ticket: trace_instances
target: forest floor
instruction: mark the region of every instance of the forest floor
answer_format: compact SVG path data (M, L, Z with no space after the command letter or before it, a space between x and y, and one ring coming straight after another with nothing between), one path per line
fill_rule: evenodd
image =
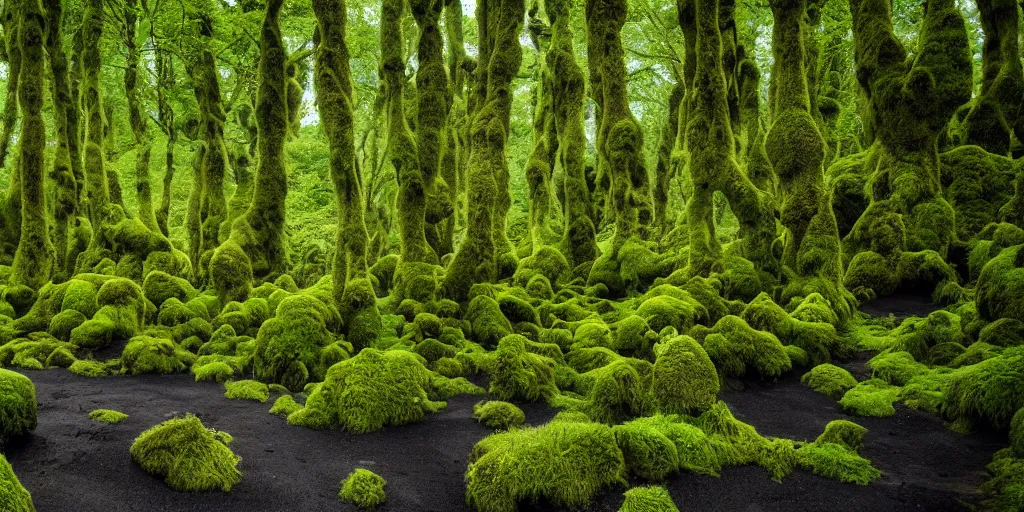
M268 413L272 400L262 403L223 398L223 384L194 381L191 375L85 378L63 370L24 371L35 384L39 403L38 428L22 444L7 447L7 456L39 511L285 511L356 510L336 497L340 481L356 467L365 467L387 478L387 501L380 511L444 511L469 510L464 503L464 474L471 449L491 431L472 418L472 405L485 397L462 395L449 400L447 409L415 424L356 435L335 431L318 431L288 425L283 418ZM983 432L965 437L946 428L940 418L896 404L897 415L887 418L850 417L869 430L860 453L884 473L880 480L866 487L842 483L797 470L778 484L760 466L725 468L720 478L678 473L666 485L681 510L779 511L898 510L964 510L978 499L977 488L986 478L985 468L993 453L1005 445L1005 437ZM189 493L175 491L130 461L129 448L135 437L150 426L185 412L195 413L209 427L226 431L235 437L231 447L241 458L242 481L231 492ZM774 383L733 381L720 396L739 419L756 427L762 435L813 441L832 419L849 418L835 401L800 384L798 371ZM934 308L916 298L898 298L863 308L873 314L922 315ZM621 503L623 488L606 490L587 511L616 511ZM115 409L130 416L116 426L93 422L86 414L97 408ZM524 404L528 424L543 424L557 412L543 404ZM865 378L862 359L842 364L860 378ZM536 510L553 510L541 504Z

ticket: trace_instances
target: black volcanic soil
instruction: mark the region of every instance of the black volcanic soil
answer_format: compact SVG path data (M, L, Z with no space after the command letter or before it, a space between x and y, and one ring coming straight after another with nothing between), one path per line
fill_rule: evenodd
M386 478L388 499L382 511L469 511L464 502L464 473L471 447L490 432L471 418L472 407L482 396L460 396L449 401L448 409L416 424L356 436L337 431L316 431L287 425L284 419L267 413L274 397L266 403L224 399L222 384L193 382L189 375L83 378L62 370L24 371L37 386L39 426L28 439L3 449L23 485L30 490L39 512L58 511L310 511L357 510L337 497L339 482L356 467L366 467ZM719 478L686 474L674 476L666 484L680 510L765 511L829 511L964 510L977 500L976 488L986 479L985 467L994 452L1006 444L1005 437L989 434L963 436L947 429L938 417L899 406L892 418L850 418L870 429L862 452L885 476L867 487L841 483L798 471L777 484L759 467L727 468ZM169 417L187 412L197 414L207 426L233 434L232 448L241 458L242 482L230 492L186 493L174 491L130 461L129 448L136 435ZM775 383L746 383L721 395L738 418L755 426L764 435L813 441L831 419L847 417L834 401L799 384L799 373ZM87 413L101 407L127 412L129 418L120 425L105 425L88 420ZM587 511L617 511L624 489L611 489L601 495ZM535 425L547 421L555 412L543 405L526 405L527 421ZM543 504L534 510L552 510Z

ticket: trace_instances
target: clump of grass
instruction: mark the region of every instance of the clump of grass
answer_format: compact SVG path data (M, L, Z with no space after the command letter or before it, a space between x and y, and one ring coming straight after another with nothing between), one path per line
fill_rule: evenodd
M226 391L224 395L226 398L235 399L251 400L261 402L266 402L269 398L270 393L267 385L261 382L250 380L241 380L239 381L230 381L225 383Z
M384 478L368 470L360 468L354 471L342 481L339 493L339 498L353 503L360 507L367 509L374 509L386 500L385 488L386 482Z
M207 429L196 416L188 414L183 417L170 419L142 433L133 443L130 450L132 460L148 472L165 478L165 482L174 489L182 491L208 491L217 490L228 491L241 480L241 473L236 467L240 459L228 447L232 439L228 434Z
M513 404L502 401L492 401L479 402L474 406L473 417L488 427L493 429L504 430L521 425L525 422L525 414L520 408Z
M98 422L110 424L117 424L121 423L128 418L128 415L115 410L103 409L98 409L89 413L88 417L93 420Z

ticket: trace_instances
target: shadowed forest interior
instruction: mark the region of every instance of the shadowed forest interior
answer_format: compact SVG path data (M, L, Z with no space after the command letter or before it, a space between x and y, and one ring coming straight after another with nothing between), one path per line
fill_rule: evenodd
M197 510L316 510L354 506L387 510L572 510L673 511L680 509L893 510L907 509L1024 511L1024 77L1021 6L1012 0L244 0L0 0L0 510L127 510L179 506Z

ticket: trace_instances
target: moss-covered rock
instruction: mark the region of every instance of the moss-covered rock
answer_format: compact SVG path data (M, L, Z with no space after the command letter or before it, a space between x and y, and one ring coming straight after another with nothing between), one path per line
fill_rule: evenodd
M417 356L407 351L381 351L369 348L360 352L356 357L337 363L328 370L325 381L310 394L304 408L288 416L289 423L316 429L339 428L355 433L369 432L391 425L401 425L422 420L426 415L443 409L446 404L441 402L442 386L449 380L428 370Z
M132 460L148 472L163 477L169 486L178 491L210 491L217 490L228 491L241 480L241 474L236 468L240 459L227 447L232 438L226 433L207 429L197 417L189 414L183 417L170 419L145 431L136 438L130 449Z
M486 347L498 346L498 342L513 332L511 323L502 313L499 303L492 298L485 295L478 295L471 300L464 318L470 323L472 339Z
M545 400L555 395L558 391L554 382L555 362L550 358L532 353L527 350L528 339L520 335L509 335L502 339L494 353L495 359L493 370L491 374L490 391L497 399L508 401L517 400L530 401Z
M881 472L874 468L869 461L857 453L861 447L863 436L867 433L867 429L847 420L835 420L826 425L825 431L813 442L797 449L796 454L800 466L805 469L821 476L860 485L867 485L881 476Z
M996 428L1005 429L1010 425L1011 419L1018 410L1024 406L1024 354L1018 349L1010 349L1003 354L960 369L951 375L942 403L942 414L954 419L971 423L986 421Z
M260 402L265 402L269 399L270 391L267 385L261 382L250 380L241 380L239 381L229 381L225 383L225 397L231 399L250 400Z
M521 409L515 405L507 402L492 400L477 403L473 409L473 417L488 427L497 430L505 430L522 425L525 421L525 415Z
M624 493L624 501L622 505L619 509L619 512L677 512L679 511L668 492L664 487L658 486L648 486L646 487L635 487L630 489Z
M607 487L625 483L625 464L611 428L600 424L557 419L542 427L519 429L492 435L477 443L472 452L466 475L466 502L480 512L514 512L520 503L544 499L556 506L576 508L586 506L598 492Z
M123 350L121 357L121 372L130 375L137 375L149 373L166 374L185 372L195 360L195 355L182 348L169 339L149 336L136 336L130 340Z
M657 346L655 350L657 358L654 364L652 378L652 393L659 409L664 413L677 414L692 414L702 412L717 402L717 396L720 386L715 366L703 348L689 336L677 336Z
M703 347L722 375L729 376L745 376L750 371L764 377L777 377L791 369L792 365L784 347L774 335L753 329L739 317L730 315L721 319L704 337Z
M339 496L343 500L351 502L364 509L373 509L385 502L386 498L385 490L386 482L384 478L368 470L360 468L352 472L342 481Z
M4 455L0 453L0 503L4 503L4 509L10 512L35 512L35 508L32 501L31 494L21 484Z
M859 383L843 395L840 404L845 411L861 416L882 417L893 416L896 412L892 404L900 398L901 388L891 385L880 379L874 378Z
M35 387L28 377L9 370L0 369L0 444L6 443L9 439L20 437L28 433L37 426L37 407Z
M269 411L272 414L283 416L287 417L289 415L303 408L303 406L295 401L295 399L290 395L285 394L277 398Z
M836 399L840 398L848 391L857 385L856 379L851 375L849 371L831 364L822 364L815 367L801 377L801 382L815 390Z

